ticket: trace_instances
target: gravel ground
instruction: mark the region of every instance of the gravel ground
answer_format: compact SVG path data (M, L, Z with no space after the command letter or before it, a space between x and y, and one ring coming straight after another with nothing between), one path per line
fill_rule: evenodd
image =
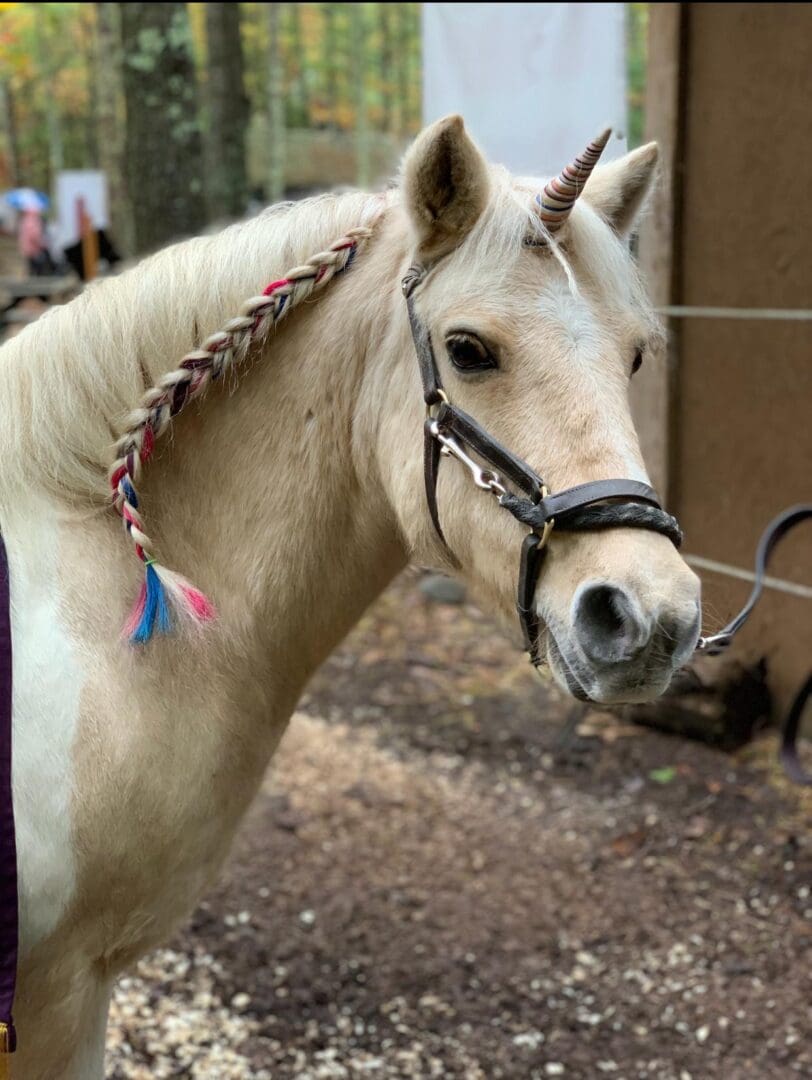
M515 649L475 607L432 604L406 575L386 594L313 682L237 841L223 880L169 945L143 962L117 987L109 1032L109 1075L117 1080L178 1077L253 1080L344 1078L601 1078L616 1080L749 1080L812 1075L812 858L810 794L788 788L773 766L774 742L763 739L735 757L622 723L610 715L574 707L532 672Z

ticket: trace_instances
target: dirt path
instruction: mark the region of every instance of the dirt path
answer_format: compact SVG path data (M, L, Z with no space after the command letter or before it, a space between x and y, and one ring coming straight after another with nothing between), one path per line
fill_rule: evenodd
M169 948L152 957L117 990L110 1041L113 1078L262 1078L459 1077L737 1080L812 1075L812 856L809 836L812 802L784 789L767 764L773 744L752 749L744 762L590 713L567 725L570 706L529 672L516 652L475 609L431 606L407 578L388 593L319 676L291 727L260 798L243 826L224 880Z

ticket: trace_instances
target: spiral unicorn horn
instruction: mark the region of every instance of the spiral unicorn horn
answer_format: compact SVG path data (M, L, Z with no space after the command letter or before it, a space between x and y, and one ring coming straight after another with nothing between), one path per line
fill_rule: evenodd
M549 232L555 232L564 224L600 157L611 135L611 129L607 129L587 146L585 150L554 179L546 184L542 194L535 197L539 207L539 216Z

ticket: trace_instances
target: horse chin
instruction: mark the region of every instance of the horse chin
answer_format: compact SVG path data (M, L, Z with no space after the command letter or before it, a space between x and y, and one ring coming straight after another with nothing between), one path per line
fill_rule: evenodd
M552 631L548 627L547 640L547 659L554 677L559 686L571 696L582 702L600 705L616 705L649 702L661 696L671 682L672 670L654 677L642 678L640 672L617 672L608 678L589 671L574 658L568 658Z
M547 639L547 657L550 668L557 683L570 695L580 701L587 702L592 700L565 659L556 639L552 632L548 632Z

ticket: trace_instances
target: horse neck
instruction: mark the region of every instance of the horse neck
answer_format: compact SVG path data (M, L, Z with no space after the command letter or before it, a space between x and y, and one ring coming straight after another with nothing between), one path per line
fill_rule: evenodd
M296 311L234 386L214 388L199 407L191 407L177 418L172 436L146 470L142 491L148 528L158 542L161 560L207 592L219 611L213 639L230 642L229 654L276 673L292 696L407 560L405 550L376 469L376 400L363 390L370 364L381 364L380 352L369 344L384 339L397 308L397 274L407 250L395 239L379 235L343 278L336 281L317 301Z

